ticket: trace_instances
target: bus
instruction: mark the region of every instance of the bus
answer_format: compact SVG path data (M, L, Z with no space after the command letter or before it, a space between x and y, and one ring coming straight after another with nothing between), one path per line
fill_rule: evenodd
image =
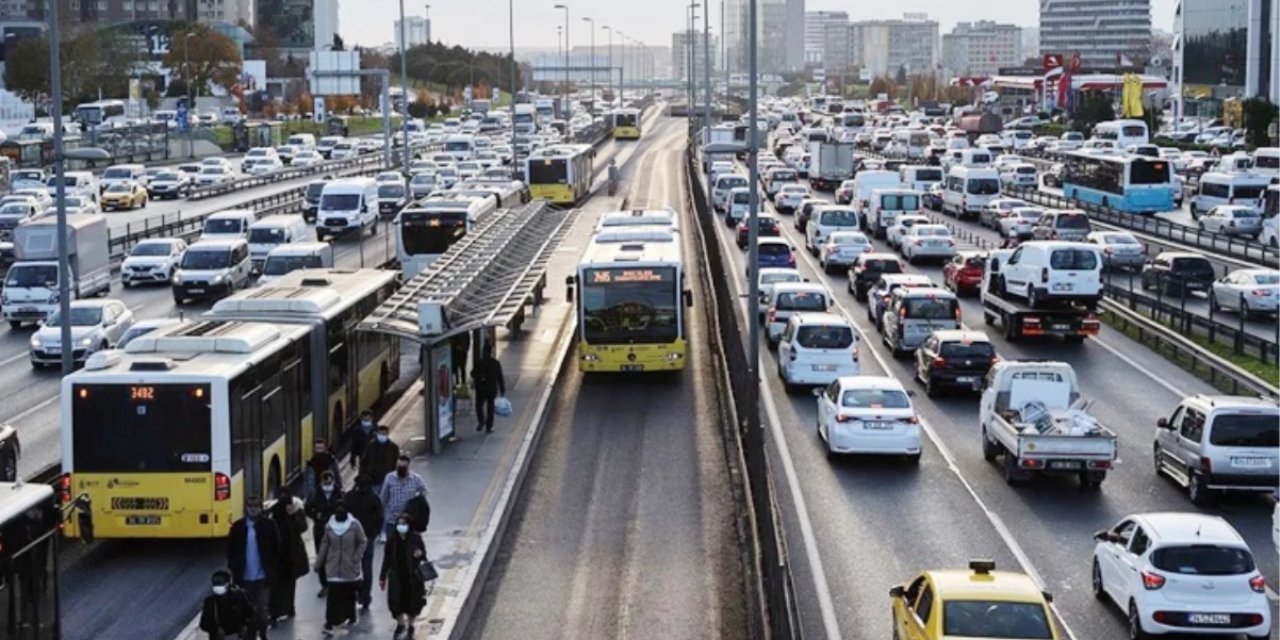
M74 509L87 514L80 499L72 502L70 496L61 496L49 484L0 482L0 638L19 640L57 640L61 637L59 600L58 533L65 517ZM91 537L92 526L82 519L78 528L87 542Z
M527 158L525 176L532 198L545 200L558 205L576 205L589 195L593 171L594 149L588 144L564 144L545 147L534 152Z
M1174 209L1174 194L1178 187L1173 177L1172 166L1168 161L1144 156L1113 156L1071 152L1063 156L1062 187L1064 196L1069 199L1110 208L1123 212L1151 214Z
M628 139L633 140L641 138L641 110L630 108L616 109L612 114L613 138L617 140Z
M426 269L453 245L467 235L478 223L498 209L495 198L490 194L473 194L446 192L439 195L434 195L410 205L400 212L394 222L396 241L396 256L400 266L403 279L408 281Z
M686 308L692 305L692 293L686 286L685 262L679 233L670 226L640 227L624 226L602 230L593 237L580 262L575 280L579 293L577 297L579 369L584 372L671 372L684 370L687 358Z
M127 124L126 105L123 100L101 100L93 102L80 104L76 107L74 118L83 127L107 127L122 126Z
M124 350L96 353L83 369L63 379L61 396L63 469L69 489L88 496L99 538L225 538L232 522L242 516L245 496L267 497L275 488L300 475L316 436L339 442L356 416L381 400L399 373L399 343L394 338L355 330L358 323L395 292L395 273L375 270L346 271L305 269L287 274L267 287L248 290L222 300L200 319L190 320L133 339ZM75 535L76 526L68 525L67 535Z
M1148 126L1144 121L1132 119L1119 119L1110 121L1099 122L1093 129L1093 138L1101 140L1110 140L1115 142L1118 149L1126 152L1130 147L1150 143Z

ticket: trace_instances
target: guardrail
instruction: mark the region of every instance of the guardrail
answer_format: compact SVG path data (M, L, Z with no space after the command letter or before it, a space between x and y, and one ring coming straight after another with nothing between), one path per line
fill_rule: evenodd
M258 176L247 176L223 183L204 186L192 186L186 200L196 201L269 184L320 174L336 172L382 162L383 158L378 154L325 162L303 167L288 167Z

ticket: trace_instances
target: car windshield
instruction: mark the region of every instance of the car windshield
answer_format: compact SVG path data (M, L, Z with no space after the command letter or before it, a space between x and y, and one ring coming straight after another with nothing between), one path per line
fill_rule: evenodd
M351 211L359 208L360 196L357 194L324 194L321 199L320 208L325 210L334 211Z
M1266 188L1266 185L1235 185L1233 197L1237 199L1253 200L1261 197Z
M22 203L11 202L0 206L0 215L25 215L31 212L30 206Z
M211 175L224 174L224 168L219 166L206 166L201 169L201 174Z
M775 306L776 310L799 311L825 311L828 305L825 295L809 292L783 292L778 294Z
M237 234L241 232L243 221L239 219L227 218L220 218L206 220L204 232L210 234Z
M830 235L829 241L834 245L853 246L869 245L870 243L866 236L860 233L839 233Z
M989 601L950 600L943 603L943 635L950 637L964 637L994 639L1047 640L1054 637L1043 606L1036 603Z
M1000 193L1000 189L999 180L990 178L977 178L968 180L966 186L966 193L973 195L995 195Z
M1175 258L1172 262L1172 269L1179 272L1205 274L1211 277L1216 275L1211 263L1207 259L1196 257L1190 257L1188 258Z
M397 199L404 195L404 189L403 185L397 184L383 184L378 189L378 194L379 198Z
M102 315L102 307L75 307L70 310L70 326L93 326L100 323ZM55 311L49 317L45 323L46 326L56 327L61 326L61 315L59 311Z
M797 180L797 176L794 172L786 171L779 171L771 174L769 179L772 181L793 181Z
M761 285L778 283L793 282L800 282L801 278L799 275L790 273L769 273L761 275L760 282Z
M862 264L864 271L870 271L880 273L902 273L902 264L897 259L873 259L863 261Z
M255 228L249 230L248 239L249 243L264 244L278 244L285 241L285 233L283 229L277 228Z
M988 342L962 342L949 342L943 343L941 350L941 355L945 357L983 359L990 359L995 356L995 351L993 345Z
M1252 572L1255 567L1254 561L1248 550L1204 544L1204 545L1171 546L1159 548L1151 554L1152 565L1160 570L1177 574L1215 576L1240 575Z
M940 236L945 237L950 235L949 230L944 227L921 225L914 227L913 233L917 236Z
M1093 270L1097 268L1098 260L1095 252L1082 249L1059 249L1053 251L1050 256L1050 268L1062 270Z
M5 282L5 287L39 287L52 286L58 282L58 266L44 265L14 265L8 272Z
M788 245L776 243L759 243L758 248L758 252L760 255L771 256L782 256L790 254L790 248Z
M1090 227L1088 219L1086 215L1077 213L1078 214L1062 214L1058 216L1055 221L1057 228L1078 229L1087 229Z
M809 325L800 327L796 336L796 341L801 347L816 349L845 349L853 344L854 338L852 330L847 326L823 326Z
M1274 414L1227 414L1219 414L1214 418L1210 438L1211 444L1223 446L1258 447L1274 448L1280 445L1280 422Z
M904 299L902 308L905 312L905 318L912 319L939 320L954 320L957 316L958 304L955 300L948 298L926 297L912 297Z
M895 389L851 389L843 392L841 396L841 406L848 408L871 409L905 409L910 407L909 399L903 391Z
M170 255L172 249L172 245L165 243L143 243L135 246L130 252L130 256L149 257Z
M181 263L181 269L196 270L221 269L230 265L230 251L225 249L217 250L194 250L186 252Z

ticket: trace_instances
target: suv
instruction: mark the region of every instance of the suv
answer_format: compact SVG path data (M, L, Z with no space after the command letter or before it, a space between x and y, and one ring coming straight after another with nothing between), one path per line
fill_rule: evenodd
M856 300L862 302L867 301L869 291L883 274L899 274L903 272L903 265L898 256L888 253L862 253L848 271L847 289Z
M1196 505L1207 505L1213 491L1274 492L1280 481L1280 410L1273 402L1257 398L1237 396L1209 396L1201 394L1184 399L1170 417L1159 419L1153 445L1153 459L1156 473L1167 475L1187 488L1190 499Z
M932 396L941 385L948 385L960 389L977 391L981 389L982 382L997 359L995 348L987 335L981 331L961 330L934 331L916 351L915 376L924 386L927 395Z
M1210 261L1202 255L1188 252L1163 252L1143 268L1140 275L1141 286L1144 291L1159 286L1166 295L1178 294L1183 295L1195 291L1207 292L1216 278L1216 273Z
M1032 229L1033 240L1056 240L1078 242L1084 241L1092 230L1088 217L1083 211L1073 210L1047 210L1039 219Z
M839 314L816 312L812 313L797 313L791 316L778 344L778 373L786 390L790 391L799 386L825 386L842 377L860 375L859 352L857 333L852 324Z

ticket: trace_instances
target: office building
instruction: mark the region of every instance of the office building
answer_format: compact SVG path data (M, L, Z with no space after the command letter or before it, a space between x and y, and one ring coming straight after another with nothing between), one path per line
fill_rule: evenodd
M1217 114L1222 99L1241 97L1267 97L1273 102L1280 102L1280 46L1276 46L1277 22L1280 17L1280 0L1182 0L1175 13L1175 33L1173 41L1173 69L1171 77L1176 102L1194 101L1208 106L1187 109L1186 113ZM1180 103L1176 109L1179 114L1184 113Z
M690 44L693 48L692 55L692 62L694 66L694 77L698 82L702 82L704 75L704 69L706 62L704 42L709 48L711 63L710 71L713 75L719 73L719 39L714 33L704 40L703 31L698 30L691 33L685 31L677 32L672 35L672 42L670 58L675 79L687 80L689 76L690 56Z
M843 11L810 11L805 13L804 48L804 65L819 68L824 68L831 63L827 61L833 57L827 53L828 41L828 27L833 31L840 30L845 32L844 37L837 39L844 40L846 44L843 48L847 51L847 33L849 22L848 12Z
M1147 57L1151 35L1151 21L1150 0L1040 0L1040 54L1056 53L1068 58L1078 53L1084 69L1113 69L1119 66L1126 67L1143 63Z
M798 31L799 46L792 49L800 51L798 65L803 65L803 15L799 19L798 28L788 22L788 15L795 12L795 0L757 0L758 17L757 28L757 62L760 73L780 73L788 69L788 30ZM725 35L727 43L727 54L730 70L735 73L744 73L749 67L748 47L749 37L748 31L749 13L747 0L725 0Z
M1022 28L1011 24L999 24L989 21L979 21L975 23L963 22L957 24L951 32L942 36L941 61L945 72L952 77L963 76L991 76L996 74L999 68L1019 66L1023 60L1021 45Z
M314 50L327 50L333 48L335 40L339 33L339 0L314 0ZM298 0L302 3L307 0Z
M407 40L409 47L425 45L430 42L430 19L423 17L410 16L405 18L404 30L401 29L401 21L397 19L394 26L394 39L397 49L402 48L401 41L402 32Z
M784 63L787 71L796 71L804 69L806 62L805 58L806 34L806 21L805 0L786 0L785 32L784 37L785 59Z
M850 25L849 36L850 64L873 76L896 76L901 69L910 75L931 74L937 70L939 29L937 21L928 19L927 14L915 14L907 13L902 20L883 20L855 22Z
M256 19L255 0L59 0L59 18L70 24L94 24L109 26L146 21L178 21L234 24L241 21L252 27ZM0 23L7 27L14 24L47 22L47 0L0 0Z

